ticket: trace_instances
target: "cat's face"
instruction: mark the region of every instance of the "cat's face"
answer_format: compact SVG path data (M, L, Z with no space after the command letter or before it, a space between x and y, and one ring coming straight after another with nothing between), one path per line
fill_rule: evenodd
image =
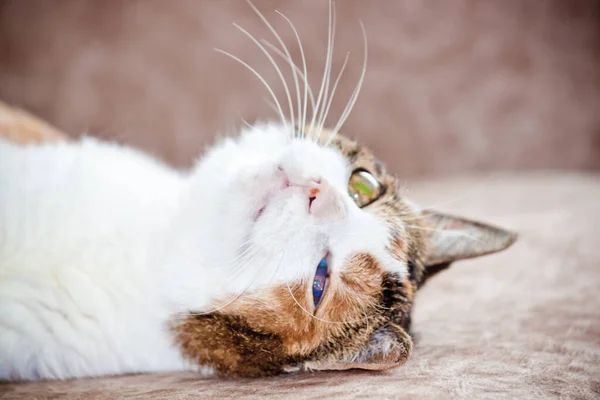
M205 275L198 278L215 286L209 301L198 299L191 283L189 293L180 293L191 314L176 320L173 329L183 353L198 364L211 366L219 373L236 376L262 376L295 369L384 369L403 364L411 354L412 344L408 331L415 293L429 271L456 260L505 249L515 238L510 233L488 226L420 210L400 194L397 180L386 171L367 149L341 136L331 137L329 132L292 135L279 125L257 125L242 134L239 139L226 141L209 152L195 169L190 190L191 203L200 202L202 226L191 228L197 238L193 258L184 251L182 256L200 263L197 267Z

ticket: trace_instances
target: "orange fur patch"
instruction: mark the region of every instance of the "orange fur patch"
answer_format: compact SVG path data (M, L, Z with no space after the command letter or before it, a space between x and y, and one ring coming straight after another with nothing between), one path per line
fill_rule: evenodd
M376 260L368 254L357 254L348 258L344 265L344 272L330 277L329 284L319 308L315 312L311 295L312 282L306 281L290 285L281 285L244 296L226 308L223 312L242 317L252 329L265 329L281 338L284 346L290 354L307 355L332 336L341 336L347 325L366 325L368 315L380 300L383 271Z

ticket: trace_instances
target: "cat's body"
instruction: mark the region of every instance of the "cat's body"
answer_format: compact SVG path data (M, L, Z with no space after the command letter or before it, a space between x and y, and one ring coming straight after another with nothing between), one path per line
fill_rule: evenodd
M246 133L239 142L227 141L216 147L189 173L177 172L132 149L91 139L43 146L21 147L0 141L0 377L6 379L68 378L81 376L197 368L185 360L169 331L170 323L178 314L193 310L208 311L214 301L288 277L290 282L302 273L311 273L317 259L304 271L275 270L274 258L266 259L266 263L256 262L240 273L235 261L247 240L252 217L276 180L278 165L285 165L299 185L306 183L309 175L321 180L323 171L346 186L348 170L340 155L303 141L292 144L277 125L261 125ZM267 238L275 249L282 249L282 229L278 237ZM304 202L303 188L289 201Z
M178 172L132 149L91 139L20 147L0 139L0 380L49 379L191 369L231 376L268 376L288 371L362 368L380 370L402 365L411 356L410 317L416 292L427 277L454 261L500 251L516 239L511 233L491 226L422 209L405 198L395 177L365 148L337 133L355 102L364 77L366 54L360 80L337 124L329 131L323 128L340 74L330 90L334 16L330 2L327 60L320 91L315 97L308 87L307 71L294 67L290 53L269 22L255 10L278 39L285 52L269 47L288 61L295 79L296 110L286 84L289 118L285 114L272 89L268 87L282 122L251 125L236 138L224 140L202 156L190 171ZM268 86L263 77L237 57L229 55L246 66ZM267 55L262 43L241 28ZM306 83L303 96L299 82Z
M130 148L94 140L21 147L0 140L0 379L48 379L190 369L248 376L270 375L288 369L386 368L406 362L412 345L406 332L415 291L423 279L429 253L436 264L499 250L512 242L512 236L490 227L477 227L462 220L451 220L485 245L467 244L454 234L448 239L426 234L436 222L398 195L395 181L365 149L339 136L329 145L309 135L296 135L281 124L258 124L212 148L190 172L178 172ZM326 265L320 292L314 292L316 265ZM366 184L375 188L373 193L352 191ZM356 187L347 183L366 176ZM440 257L434 249L445 249Z

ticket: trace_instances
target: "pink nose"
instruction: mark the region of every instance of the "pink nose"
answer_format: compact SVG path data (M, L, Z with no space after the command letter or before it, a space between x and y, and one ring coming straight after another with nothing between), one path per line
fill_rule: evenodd
M309 203L309 213L311 210L313 201L316 200L317 197L320 193L320 184L315 182L315 184L314 185L310 185L308 189Z
M341 194L325 179L320 179L318 180L310 180L303 186L304 190L308 197L308 210L310 214L318 218L335 219L343 218L346 213L345 204L341 198Z

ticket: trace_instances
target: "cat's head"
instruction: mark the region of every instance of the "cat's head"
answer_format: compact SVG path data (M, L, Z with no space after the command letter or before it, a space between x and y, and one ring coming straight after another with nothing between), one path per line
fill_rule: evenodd
M451 262L495 252L506 248L516 239L513 234L495 227L418 208L401 194L399 183L366 148L344 137L309 131L302 135L288 133L283 125L259 124L249 129L236 139L228 139L208 152L191 175L186 211L179 220L178 235L172 239L180 247L171 260L170 292L182 308L189 311L175 320L173 329L182 352L193 362L211 367L221 374L236 376L263 376L296 369L385 369L403 364L411 354L412 342L408 332L415 293L429 275L448 266Z

